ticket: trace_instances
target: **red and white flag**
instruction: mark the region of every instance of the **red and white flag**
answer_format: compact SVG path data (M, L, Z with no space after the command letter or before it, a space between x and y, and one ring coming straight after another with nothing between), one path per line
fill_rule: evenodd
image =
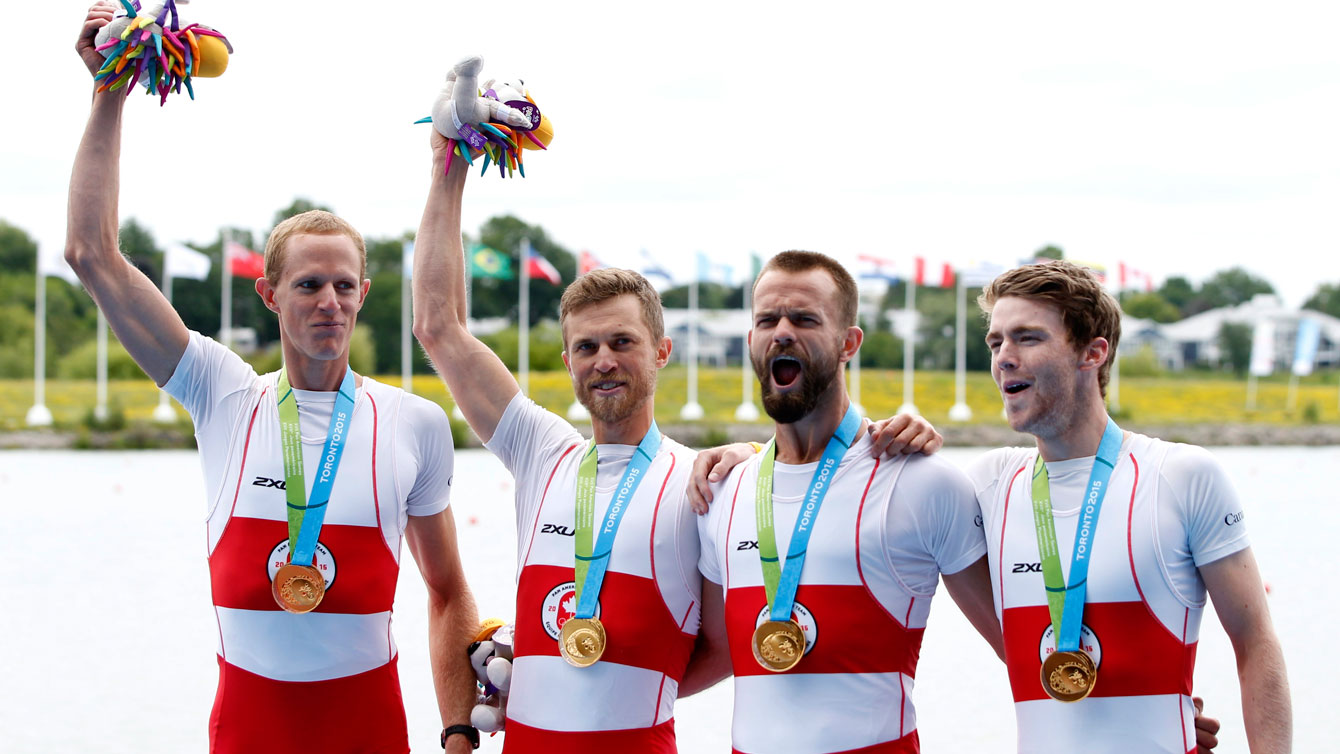
M531 278L538 278L547 280L554 285L561 285L562 281L560 274L552 264L532 248L526 264L527 276Z
M264 256L238 243L228 240L224 245L224 250L227 261L227 269L231 275L245 278L256 279L264 276Z
M1134 268L1123 262L1118 262L1118 292L1134 288L1148 292L1154 291L1152 278L1148 272Z
M912 278L912 282L919 286L949 288L955 286L955 273L951 264L944 262L929 260L921 255L914 258L914 266Z
M579 254L579 266L578 275L584 275L594 270L607 266L595 257L588 251L583 250Z

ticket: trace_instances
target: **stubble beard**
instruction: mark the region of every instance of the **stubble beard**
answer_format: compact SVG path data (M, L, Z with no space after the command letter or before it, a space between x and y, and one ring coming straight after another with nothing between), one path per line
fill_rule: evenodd
M776 422L782 424L795 423L812 413L840 376L838 350L818 353L814 359L808 359L788 348L780 348L767 352L761 359L751 354L751 361L760 385L761 397L765 412ZM797 379L800 383L799 389L786 393L778 393L773 389L771 367L773 358L780 355L792 356L801 363L801 372Z

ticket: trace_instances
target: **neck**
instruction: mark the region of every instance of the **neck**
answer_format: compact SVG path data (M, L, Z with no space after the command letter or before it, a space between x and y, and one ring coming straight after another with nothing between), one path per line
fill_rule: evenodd
M644 405L625 418L611 422L607 422L592 418L593 437L597 444L613 444L638 445L650 429L654 416L654 401L648 400Z
M1049 436L1037 435L1037 443L1040 454L1044 461L1059 461L1095 455L1101 442L1109 418L1101 396L1097 396L1081 404L1086 407L1077 413L1071 423Z
M333 392L339 389L348 366L348 353L335 360L320 360L308 358L294 352L285 344L283 348L284 356L284 365L289 382L293 388L303 390Z
M813 411L801 419L792 423L775 425L776 441L776 458L779 463L802 464L818 461L822 456L828 442L832 438L845 415L849 402L840 374L833 384L838 388L823 398Z

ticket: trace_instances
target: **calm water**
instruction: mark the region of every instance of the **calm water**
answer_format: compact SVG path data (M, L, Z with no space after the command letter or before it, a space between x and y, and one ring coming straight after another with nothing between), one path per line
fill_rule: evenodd
M193 752L206 750L206 725L216 679L216 626L208 600L202 483L195 452L15 452L0 452L0 752ZM1297 751L1330 750L1333 736L1323 729L1340 692L1334 671L1340 664L1336 643L1321 638L1340 616L1331 577L1340 530L1340 498L1326 480L1340 465L1340 448L1216 448L1246 502L1255 550L1272 595L1270 606L1286 652L1293 691ZM916 692L923 751L1013 751L1014 723L1004 670L943 592L936 600L923 647ZM514 595L514 532L510 477L487 451L466 451L457 459L454 507L466 569L483 615L511 616ZM396 606L395 630L412 744L416 752L437 752L438 718L426 661L425 590L406 550ZM1206 617L1194 687L1224 724L1222 752L1245 752L1233 652L1216 618ZM678 705L677 720L681 752L729 752L730 681ZM946 450L949 459L965 464L977 451ZM501 738L486 741L480 752L500 752Z

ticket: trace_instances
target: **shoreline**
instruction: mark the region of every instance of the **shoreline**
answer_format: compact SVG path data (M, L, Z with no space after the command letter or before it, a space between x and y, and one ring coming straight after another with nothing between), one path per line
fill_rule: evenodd
M135 423L119 430L57 429L30 429L0 432L0 450L77 450L195 449L195 439L190 425L160 425ZM1149 425L1133 423L1122 425L1124 429L1170 441L1212 447L1255 446L1340 446L1340 424L1284 425L1238 423L1213 423ZM668 423L661 426L664 432L687 446L698 448L739 441L761 441L767 438L768 425L737 423L718 424ZM1033 444L1031 436L1013 431L1007 426L995 424L961 425L946 423L938 426L947 447L987 447L1028 446ZM454 423L458 448L478 448L483 446L473 433ZM587 425L578 425L588 435Z

